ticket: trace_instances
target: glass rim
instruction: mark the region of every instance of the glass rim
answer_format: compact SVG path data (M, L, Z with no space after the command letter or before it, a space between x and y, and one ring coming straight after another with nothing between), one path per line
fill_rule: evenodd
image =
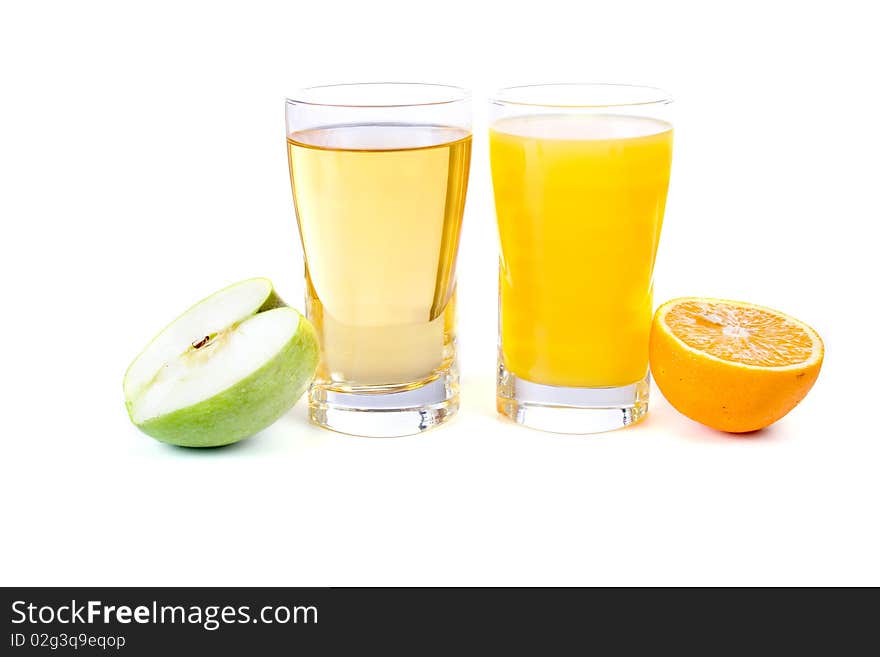
M463 87L438 83L381 81L379 82L366 82L338 83L312 86L299 89L294 96L287 96L285 100L286 104L308 105L318 107L332 107L358 109L379 108L394 108L417 107L446 105L471 99L471 92ZM307 98L311 94L319 94L330 89L345 90L358 88L363 89L368 88L389 89L393 87L410 89L423 88L429 88L438 93L443 89L448 93L448 97L441 96L436 100L415 100L411 102L390 102L386 103L376 102L328 102Z
M530 107L588 109L661 105L673 103L672 95L660 88L652 86L616 83L576 82L557 82L520 85L507 87L497 90L490 99L491 104ZM584 93L588 91L597 92L613 97L616 93L622 100L583 101L577 100L577 92ZM560 92L566 89L575 92L573 100L552 100L552 91ZM550 92L546 101L528 98L529 94L543 91Z

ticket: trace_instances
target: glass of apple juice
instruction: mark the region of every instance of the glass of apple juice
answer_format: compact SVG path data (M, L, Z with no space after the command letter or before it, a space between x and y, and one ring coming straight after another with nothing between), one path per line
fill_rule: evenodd
M435 84L363 83L307 88L285 101L290 180L305 262L307 316L315 325L323 355L309 394L310 418L314 424L343 433L371 436L396 436L421 432L448 420L458 409L458 378L455 341L456 259L467 187L471 152L471 106L469 94L461 88Z

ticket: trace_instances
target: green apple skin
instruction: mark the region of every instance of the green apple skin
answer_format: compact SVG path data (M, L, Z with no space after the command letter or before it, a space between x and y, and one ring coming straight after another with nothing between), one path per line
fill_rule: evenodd
M288 306L275 291L273 286L268 297L266 299L256 312L255 314L274 309Z
M138 426L141 431L162 442L187 447L217 447L237 442L266 428L292 408L311 382L319 362L319 350L315 329L308 320L295 310L284 306L279 297L273 292L261 308L261 313L271 307L273 312L290 312L299 315L298 330L284 348L260 368L226 390L204 401L146 421ZM239 413L239 408L248 408L248 413Z

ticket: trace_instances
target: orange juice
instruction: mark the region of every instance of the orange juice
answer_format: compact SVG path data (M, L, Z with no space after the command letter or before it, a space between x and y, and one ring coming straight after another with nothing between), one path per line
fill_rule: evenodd
M673 135L672 125L656 119L613 115L546 115L500 118L490 129L490 155L501 246L500 281L500 318L501 356L505 368L521 379L546 385L576 387L610 387L630 385L644 378L648 371L648 345L653 306L652 291L653 269L664 212L670 172Z

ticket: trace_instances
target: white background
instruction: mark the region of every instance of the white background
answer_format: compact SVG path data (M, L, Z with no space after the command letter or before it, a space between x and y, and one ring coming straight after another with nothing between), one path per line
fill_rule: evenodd
M0 199L3 296L0 584L12 585L717 584L879 584L877 380L877 237L880 148L877 71L880 54L870 3L484 2L325 2L243 3L8 2L0 10ZM338 435L308 426L303 402L269 430L230 449L190 451L165 446L135 431L126 417L121 389L123 371L151 336L192 302L235 280L262 274L301 308L302 264L287 174L283 120L283 95L308 84L376 80L436 81L468 86L475 92L474 157L459 268L462 410L451 424L420 436L382 441ZM673 177L656 274L656 302L684 294L738 298L777 307L812 324L826 339L827 361L813 392L788 417L758 435L736 438L703 428L678 414L654 391L650 418L631 430L591 437L560 437L505 424L494 415L496 244L486 147L486 96L499 86L542 81L647 82L668 89L677 99Z

